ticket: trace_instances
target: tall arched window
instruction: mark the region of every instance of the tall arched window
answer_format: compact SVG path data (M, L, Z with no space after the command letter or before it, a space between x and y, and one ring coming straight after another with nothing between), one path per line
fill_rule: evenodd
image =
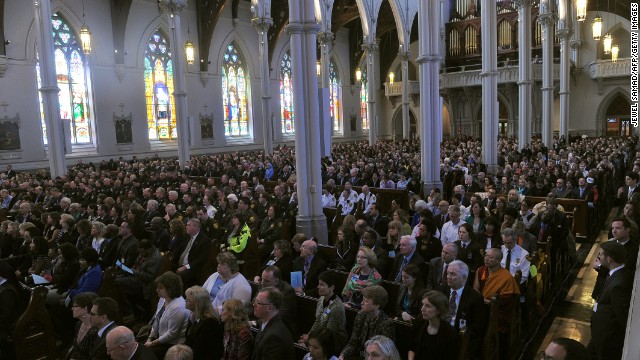
M367 76L367 71L366 66L361 69L361 77L360 100L360 109L362 121L362 130L369 130L368 111L368 94L367 87L368 89Z
M146 47L144 59L144 80L147 112L148 134L150 140L167 140L177 138L176 119L173 92L174 94L173 72L170 45L167 38L159 28L151 37L148 42Z
M69 119L71 123L70 130L71 144L88 144L92 142L91 134L90 113L88 95L88 72L85 68L85 60L78 37L70 28L68 23L59 13L55 13L52 18L54 50L57 84L60 89L59 98L61 119ZM46 132L46 125L44 121L42 98L39 92L41 115L41 123L43 131L43 141L47 145ZM40 69L38 61L36 65L38 88L41 88Z
M247 93L248 82L246 76L246 71L243 57L238 52L233 42L228 45L224 55L222 69L222 87L224 114L225 136L244 136L249 135L248 128Z
M292 84L291 54L289 50L284 55L281 61L280 72L280 97L281 111L282 133L285 134L294 134L295 131L294 126L294 111L292 97L293 97Z
M334 133L342 133L341 105L341 88L337 71L335 63L332 61L330 61L329 68L330 90L330 112L333 123L333 129Z

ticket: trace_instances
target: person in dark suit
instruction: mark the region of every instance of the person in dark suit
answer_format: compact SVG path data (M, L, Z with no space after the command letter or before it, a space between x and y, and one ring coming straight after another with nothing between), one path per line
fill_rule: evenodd
M98 338L91 353L91 358L94 360L109 360L110 358L107 352L106 339L108 333L117 327L115 320L118 316L118 305L116 301L107 297L101 297L94 299L90 314L92 326L98 329Z
M496 208L496 191L493 187L489 189L488 190L487 197L482 200L482 205L490 211L488 212L490 212Z
M260 329L255 338L255 342L252 360L270 359L285 360L294 360L294 352L293 339L288 329L278 315L283 302L283 297L279 290L273 287L266 287L259 291L253 303L254 314L260 322Z
M409 235L401 236L400 243L400 251L396 255L387 280L401 283L402 271L407 265L411 264L416 266L422 271L425 267L425 260L416 250L417 244L417 240Z
M487 324L488 318L482 295L470 286L466 286L469 274L469 268L465 263L459 260L454 260L449 265L447 271L447 284L450 290L444 293L449 296L450 303L455 302L456 309L455 314L450 314L448 320L458 333L463 326L470 330L470 336L469 353L472 359L481 359L482 353L481 351L482 341Z
M365 219L369 227L373 229L381 236L386 236L388 230L389 218L379 213L378 205L375 203L370 204L369 213L365 215Z
M611 226L611 230L613 237L609 240L623 245L626 251L626 257L624 262L626 271L635 272L639 249L637 241L639 239L633 239L630 237L631 233L631 223L625 217L617 217L612 220ZM604 284L611 269L600 263L598 259L596 259L593 264L593 268L598 272L597 278L592 293L592 299L597 300L603 288Z
M362 245L366 246L372 249L376 255L376 260L375 267L383 278L386 278L389 269L388 268L389 263L388 258L388 252L382 248L384 247L378 245L377 237L377 233L371 228L367 228L364 232L362 236Z
M429 264L430 269L428 274L427 285L427 290L435 290L447 293L449 289L446 277L446 271L450 263L456 259L458 254L458 246L453 243L443 245L441 256L432 259Z
M640 180L640 175L632 171L627 173L625 180L626 186L618 188L617 196L614 202L619 208L619 214L626 203L626 202L632 198L633 194L640 193L640 187L638 187L638 183Z
M594 195L593 190L589 187L585 178L581 176L578 181L578 187L572 190L571 194L571 198L576 199L585 200L591 203L594 201Z
M119 260L128 267L132 267L135 263L138 256L138 239L134 236L132 227L130 225L131 223L127 221L123 221L120 225L118 234L121 238L118 248L117 255L116 259Z
M103 270L109 267L114 266L117 258L117 252L119 248L119 244L120 240L117 236L119 229L115 224L110 224L105 227L104 239L100 246L98 254L99 258L98 262Z
M157 360L157 358L152 351L145 346L138 344L136 341L132 330L124 326L117 326L106 335L106 348L112 360Z
M459 249L457 258L466 263L469 267L471 272L475 272L479 266L483 265L483 256L481 252L481 247L478 241L473 238L473 229L471 225L464 223L458 228L458 239L454 242L458 247Z
M298 323L298 311L295 291L288 282L282 280L280 269L276 266L272 265L266 267L261 274L259 286L261 288L273 287L279 290L283 297L283 303L279 310L279 316L289 330L293 338L298 338L300 334Z
M190 287L195 285L209 256L211 245L211 241L201 229L201 222L197 219L191 219L187 222L186 231L191 240L183 242L176 248L175 255L172 260L173 261L172 268L177 269L176 272L181 278L185 287Z
M318 281L318 275L327 269L327 263L317 255L317 243L312 240L305 240L301 246L301 253L300 257L296 258L293 265L293 272L299 271L302 272L303 288L296 288L296 293L302 293L314 297L318 297L317 289Z
M594 306L591 321L591 339L588 346L591 359L598 360L610 359L615 360L621 359L623 350L632 289L633 274L625 270L624 264L626 253L624 246L614 241L609 241L600 245L598 259L602 265L610 269L608 277Z

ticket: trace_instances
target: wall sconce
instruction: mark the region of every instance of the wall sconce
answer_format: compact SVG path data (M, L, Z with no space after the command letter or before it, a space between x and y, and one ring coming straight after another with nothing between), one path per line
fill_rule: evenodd
M395 74L392 70L389 74L389 84L393 85L394 83L395 78Z
M319 61L318 60L316 66L317 72L317 76L320 77L321 73L321 62Z
M612 61L613 62L617 62L619 53L619 48L617 44L615 45L613 45L611 49Z
M577 21L581 22L585 21L586 17L587 9L587 0L577 0L576 3L576 13Z
M356 80L357 82L361 82L362 78L362 72L360 68L356 68L356 74L355 72Z
M593 21L592 26L593 39L597 41L601 40L602 24L602 18L597 14Z
M612 43L613 39L611 34L609 33L607 33L604 38L603 43L604 53L608 55L609 54L611 53Z

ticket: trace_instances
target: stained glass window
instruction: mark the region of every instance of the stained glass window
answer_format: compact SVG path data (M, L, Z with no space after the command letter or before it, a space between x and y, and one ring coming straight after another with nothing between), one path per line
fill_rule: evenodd
M291 54L289 50L284 55L281 61L280 74L280 97L281 111L282 133L285 134L294 134L294 113L292 97L293 97L292 84Z
M243 58L236 48L233 42L228 45L224 55L222 69L222 87L224 115L225 136L245 136L249 134L248 129L247 92L248 82L246 76L245 64Z
M144 61L144 81L147 113L148 135L150 140L167 140L177 138L176 119L175 111L173 73L170 44L167 38L159 28L151 37L148 42L145 52Z
M365 66L362 69L361 81L360 98L360 106L362 122L362 130L369 130L368 111L368 94L367 71Z
M70 28L67 22L58 12L52 16L54 51L54 58L56 70L57 84L60 89L59 95L60 113L61 119L67 119L71 120L70 133L72 144L88 144L92 142L90 116L87 85L87 78L84 55L78 38ZM41 115L41 123L43 131L43 142L47 144L42 98L39 92ZM38 88L41 88L40 67L37 61L36 66Z
M330 61L329 68L330 90L330 110L331 116L333 123L333 131L336 133L340 133L342 132L341 105L342 105L341 98L341 88L337 71L336 66L333 61Z

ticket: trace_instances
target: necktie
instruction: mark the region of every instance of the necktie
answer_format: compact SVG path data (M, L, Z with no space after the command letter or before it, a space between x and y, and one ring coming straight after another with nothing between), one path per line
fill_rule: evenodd
M304 269L303 280L303 284L306 288L307 275L310 267L310 262L309 260L305 260Z
M450 325L454 326L457 309L456 303L457 295L457 291L451 289L451 293L449 301L449 314L446 319L452 324Z
M401 278L403 269L405 268L408 263L408 258L406 257L404 257L398 272L396 275L395 280L395 282L401 282Z
M445 264L444 267L442 275L441 284L441 286L447 286L447 276L448 264Z
M195 238L196 237L191 237L191 238L187 246L181 255L179 260L179 264L182 265L186 265L185 263L185 259L187 259L189 253L194 242Z
M508 270L510 269L511 255L511 250L508 250L508 254L507 255L505 264L505 268Z

